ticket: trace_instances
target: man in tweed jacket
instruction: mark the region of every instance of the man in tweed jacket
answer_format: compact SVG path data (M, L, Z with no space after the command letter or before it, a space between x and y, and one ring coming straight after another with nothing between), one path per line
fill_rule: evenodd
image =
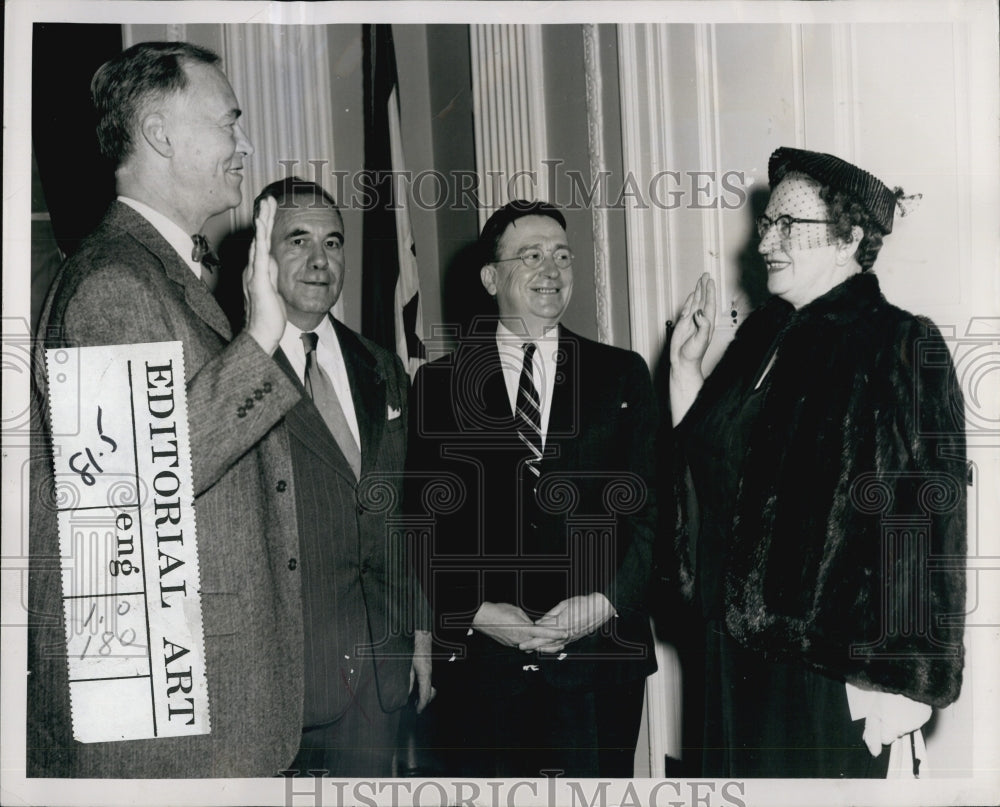
M303 666L302 605L296 558L299 546L287 435L278 424L302 394L272 357L285 327L285 307L276 291L268 244L273 203L257 223L256 257L244 277L249 302L246 329L234 338L192 251L192 238L210 217L240 204L242 162L253 150L238 121L238 103L214 53L183 43L140 43L100 68L92 84L102 151L116 162L118 197L99 226L61 270L46 302L39 329L47 347L125 344L179 340L183 343L199 553L211 734L85 745L72 739L65 637L62 614L59 546L48 439L38 411L39 443L31 468L29 669L27 771L29 776L123 777L270 776L285 768L295 756L302 730ZM44 378L36 379L44 397Z

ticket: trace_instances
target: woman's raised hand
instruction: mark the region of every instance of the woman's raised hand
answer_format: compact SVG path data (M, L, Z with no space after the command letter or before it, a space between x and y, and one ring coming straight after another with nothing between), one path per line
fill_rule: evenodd
M680 422L694 401L703 383L702 361L713 336L716 313L716 296L715 285L708 273L704 273L698 280L693 291L687 296L673 331L670 344L670 371L669 386L672 420L674 425Z
M696 370L701 376L701 363L713 336L717 304L715 284L708 273L703 273L698 280L693 291L687 297L673 331L670 346L671 367L687 373Z

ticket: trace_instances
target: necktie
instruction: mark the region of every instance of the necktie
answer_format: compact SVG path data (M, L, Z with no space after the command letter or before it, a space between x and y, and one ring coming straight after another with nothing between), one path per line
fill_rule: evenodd
M360 450L347 422L337 394L329 377L322 369L317 360L316 349L319 339L315 332L305 332L301 336L305 351L306 361L305 386L348 462L356 478L360 478L361 462Z
M518 436L530 452L527 467L536 481L540 475L540 463L542 456L541 415L540 398L533 377L533 358L536 346L533 342L527 342L522 345L524 354L515 407L515 413L518 423Z
M212 293L218 284L221 262L218 256L212 249L204 235L199 233L192 236L193 243L192 254L192 260L200 263L202 268L201 278Z

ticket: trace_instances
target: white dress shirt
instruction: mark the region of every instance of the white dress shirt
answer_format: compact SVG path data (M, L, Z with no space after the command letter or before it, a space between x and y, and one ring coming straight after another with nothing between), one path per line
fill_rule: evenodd
M310 332L317 333L318 341L316 351L318 364L331 380L347 422L357 445L361 447L359 428L345 363L337 335L329 316L324 316L319 325ZM305 383L306 360L305 347L300 337L305 332L288 321L279 345L301 382Z
M147 205L134 199L119 195L117 199L133 209L145 218L174 249L200 280L202 269L200 262L192 260L193 241L192 234L186 233L181 227L164 215Z
M515 410L518 390L524 355L523 344L528 341L534 341L536 349L533 359L533 381L541 399L541 432L543 449L546 441L548 425L556 373L556 354L558 349L559 333L558 326L553 326L539 339L529 340L510 331L501 321L497 329L496 339L512 414Z

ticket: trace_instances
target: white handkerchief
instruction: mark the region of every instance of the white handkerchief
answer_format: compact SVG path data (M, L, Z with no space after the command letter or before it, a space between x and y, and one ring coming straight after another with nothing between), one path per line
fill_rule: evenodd
M388 405L387 408L387 420L391 421L400 417L401 413L401 409Z

